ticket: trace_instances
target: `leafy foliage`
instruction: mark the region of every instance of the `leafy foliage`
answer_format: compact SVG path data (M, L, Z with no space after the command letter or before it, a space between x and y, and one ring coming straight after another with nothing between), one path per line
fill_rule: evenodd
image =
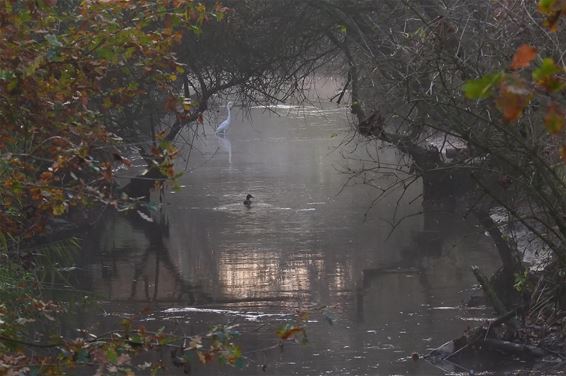
M479 79L466 82L463 88L464 94L471 99L484 99L493 95L493 87L498 86L499 90L495 98L496 106L500 111L505 121L511 123L520 119L524 111L536 95L541 100L547 102L547 109L544 118L544 124L548 132L552 134L557 134L561 132L564 126L564 113L558 104L557 97L566 87L564 68L556 64L552 58L546 56L532 71L530 77L515 71L529 68L538 55L536 47L524 44L516 49L508 71L485 75ZM566 3L558 0L540 0L538 9L544 14L548 16L545 22L548 28L555 32L558 20L562 12L566 11Z
M557 27L561 14L566 11L566 2L563 0L540 0L538 4L539 9L546 17L544 24L548 28L553 32L557 31Z
M221 20L224 8L216 7L212 13L202 4L187 0L161 1L109 1L97 0L74 2L7 0L0 7L0 137L0 231L10 237L32 237L45 231L52 218L67 215L72 209L98 202L118 208L127 204L117 199L113 178L116 166L132 163L114 147L122 140L106 127L104 119L131 106L151 88L166 90L186 71L185 66L177 62L173 49L180 41L185 30L200 33L201 25L211 16ZM176 151L170 143L162 142L151 151L154 163L166 177L174 178L173 163Z

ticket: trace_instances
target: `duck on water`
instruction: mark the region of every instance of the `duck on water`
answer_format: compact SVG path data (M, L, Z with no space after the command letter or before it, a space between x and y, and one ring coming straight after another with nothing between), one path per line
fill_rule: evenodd
M248 208L250 208L252 203L251 198L253 198L255 197L250 194L249 193L246 197L246 198L243 203L244 203L244 205Z

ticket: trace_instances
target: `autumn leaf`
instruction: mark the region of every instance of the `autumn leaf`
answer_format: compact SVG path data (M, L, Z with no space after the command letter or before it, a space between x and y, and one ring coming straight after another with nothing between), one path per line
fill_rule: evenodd
M546 113L544 117L544 122L545 126L549 133L554 134L559 133L563 129L565 121L564 114L558 106L553 102L548 108Z
M560 17L566 10L566 0L540 0L538 3L538 10L546 16L544 24L550 31L555 32L557 31L557 25Z
M304 329L300 327L288 324L278 330L276 334L277 334L277 336L283 340L286 340L299 333L304 333Z
M526 44L522 44L516 51L513 57L511 65L511 69L519 69L528 67L537 54L537 50L533 47Z
M505 121L510 122L518 120L521 116L524 110L531 101L532 93L527 89L518 84L504 83L500 86L499 94L496 100L496 106L502 113Z
M540 66L533 70L532 76L534 81L539 85L543 87L549 91L556 91L561 90L564 86L564 81L556 75L564 70L556 64L552 58L545 58Z

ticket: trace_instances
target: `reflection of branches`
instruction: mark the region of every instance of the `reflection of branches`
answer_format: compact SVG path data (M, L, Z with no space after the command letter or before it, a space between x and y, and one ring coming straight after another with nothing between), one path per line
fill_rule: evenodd
M186 159L186 163L184 171L187 171L189 162L190 160L191 153L194 145L195 138L197 134L198 127L195 125L191 142L189 144L189 151Z

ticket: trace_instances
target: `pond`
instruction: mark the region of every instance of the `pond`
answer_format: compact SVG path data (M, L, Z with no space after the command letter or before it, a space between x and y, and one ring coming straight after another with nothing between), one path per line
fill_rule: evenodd
M181 158L176 168L188 171L180 178L178 191L169 188L151 198L157 210L146 213L154 219L150 223L135 212L123 214L107 213L96 227L83 237L83 247L75 276L78 287L96 295L99 309L84 309L70 325L91 328L103 332L113 328L120 318L151 308L143 319L148 327L162 327L187 335L202 333L216 323L235 323L243 334L240 343L248 361L246 369L214 366L194 366L192 375L314 375L441 374L446 373L422 360L411 360L412 352L422 354L458 335L490 314L488 310L464 306L465 299L478 292L469 266L478 265L489 274L499 262L488 237L460 215L436 208L423 209L420 183L413 184L401 198L398 190L375 202L378 190L363 184L345 186L347 168L359 168L365 152L356 147L356 136L352 134L347 108L328 103L301 106L283 105L266 108L232 108L233 125L225 138L215 136L211 127L199 130L188 164ZM307 323L308 345L286 345L283 351L271 348L276 341L275 330L298 310L316 310ZM382 163L399 164L403 159L394 148L384 146L377 151ZM187 158L191 129L178 139L183 156ZM206 120L214 125L225 117L225 108L219 107ZM254 195L250 209L242 205L247 193ZM328 99L331 85L321 87L321 96ZM381 185L391 184L394 177L383 175ZM165 374L183 373L170 367ZM392 222L404 218L392 232Z

